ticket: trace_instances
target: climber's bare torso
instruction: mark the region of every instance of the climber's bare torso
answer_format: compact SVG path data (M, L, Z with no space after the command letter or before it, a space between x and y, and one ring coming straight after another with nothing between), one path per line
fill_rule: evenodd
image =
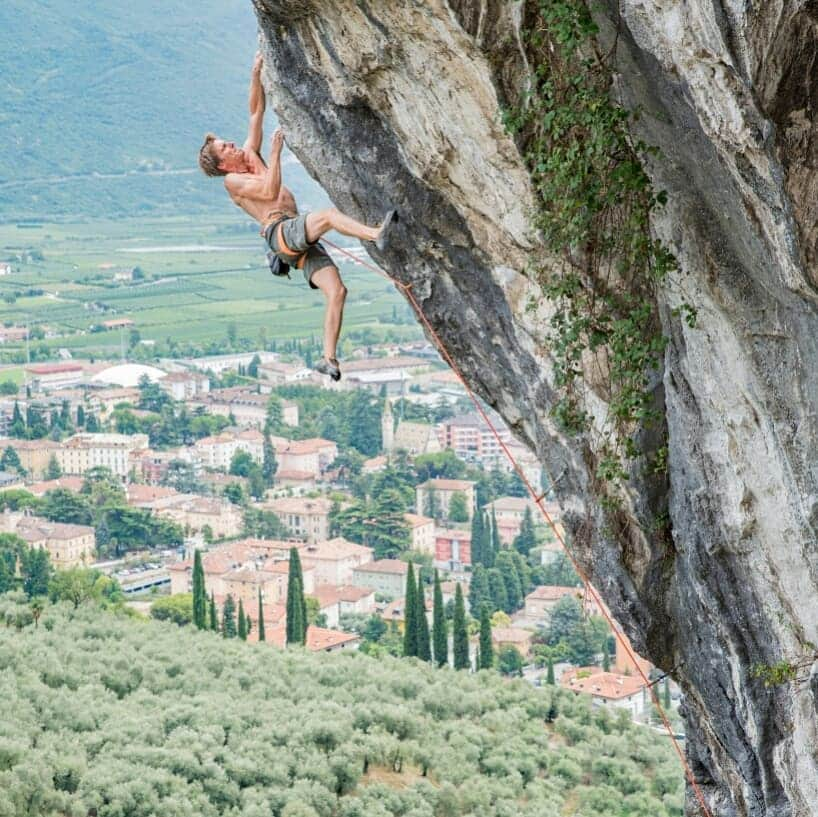
M263 227L283 215L295 216L298 210L294 195L285 185L281 184L276 194L271 195L267 192L265 182L268 172L268 167L258 153L247 146L241 149L234 148L231 143L225 143L226 151L235 151L234 156L236 161L244 166L240 171L228 173L224 178L224 185L232 201L254 219Z

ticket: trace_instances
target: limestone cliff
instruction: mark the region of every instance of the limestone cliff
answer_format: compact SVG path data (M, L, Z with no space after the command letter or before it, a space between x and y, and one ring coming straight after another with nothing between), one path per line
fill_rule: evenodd
M539 240L529 226L534 203L528 173L518 147L501 126L500 109L516 98L531 70L521 34L531 3L493 0L254 0L264 38L267 88L291 147L340 208L371 223L393 202L402 211L401 235L379 262L412 290L472 387L503 415L518 436L535 450L554 478L577 556L640 652L674 675L684 687L689 759L714 815L818 815L816 685L766 687L750 673L753 666L811 654L818 639L817 470L813 461L818 432L818 273L818 157L816 150L818 7L813 0L756 3L659 0L623 0L600 17L601 42L615 48L616 92L626 106L642 108L635 133L662 151L649 169L656 186L668 191L669 203L653 227L677 256L681 272L660 291L658 307L669 343L654 394L665 410L669 465L666 477L646 479L635 473L624 522L615 535L599 505L587 440L565 437L548 414L556 393L546 337L548 305L526 310L534 285L524 272ZM692 329L672 311L684 299L696 306L699 321ZM651 518L668 520L665 538L641 533Z

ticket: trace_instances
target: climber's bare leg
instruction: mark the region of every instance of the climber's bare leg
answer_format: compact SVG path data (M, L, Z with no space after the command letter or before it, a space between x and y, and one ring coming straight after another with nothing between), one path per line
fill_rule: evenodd
M347 293L347 289L343 283L336 267L332 266L326 266L316 271L311 277L311 282L319 288L325 296L326 304L324 322L324 356L328 361L336 362L336 348L341 328L344 305Z
M335 230L339 233L366 241L375 241L379 234L380 227L370 227L361 223L342 213L336 207L308 214L305 223L306 238L311 243L318 241L322 235L330 230Z

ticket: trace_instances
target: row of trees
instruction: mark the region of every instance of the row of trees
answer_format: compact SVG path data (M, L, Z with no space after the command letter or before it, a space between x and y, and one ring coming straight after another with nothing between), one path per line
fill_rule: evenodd
M412 563L408 567L405 592L404 629L402 655L406 657L416 657L424 661L433 662L439 667L449 665L448 626L438 570L434 571L433 592L432 632L430 636L426 611L425 592L422 571L418 571L416 582ZM469 653L469 629L461 585L457 582L455 594L452 624L452 664L455 670L471 669L472 665ZM480 626L480 641L476 664L477 669L491 668L493 664L493 649L491 637L491 627L488 608L484 606L481 611Z
M77 410L76 426L71 416L69 402L63 399L60 410L40 407L28 402L24 415L15 399L8 436L19 439L40 439L48 437L57 441L74 432L78 428L83 428L89 432L99 431L99 424L95 415L79 406Z
M157 618L172 618L176 623L185 624L190 621L199 630L220 630L225 638L237 637L245 641L252 628L252 618L244 612L243 600L239 599L238 609L231 594L227 595L223 604L221 624L219 629L215 598L213 593L208 599L201 551L197 549L194 555L189 617L186 613L187 599L183 598L176 602L154 605L151 613ZM303 571L297 548L290 549L286 609L286 645L305 645L310 616L304 589ZM262 593L259 589L257 603L258 641L266 641ZM181 605L185 612L178 616L165 615L166 608L176 608ZM178 595L168 599L179 599Z

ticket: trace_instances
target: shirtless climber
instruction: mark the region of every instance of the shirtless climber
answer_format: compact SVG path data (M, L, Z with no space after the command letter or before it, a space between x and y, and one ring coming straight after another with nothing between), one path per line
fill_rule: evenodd
M333 229L344 235L372 242L382 251L385 246L389 229L397 220L397 212L389 211L379 227L366 226L341 213L335 208L299 215L293 193L282 184L280 163L284 137L280 127L273 133L268 167L259 154L265 106L265 94L261 83L262 55L258 53L253 64L249 96L250 119L247 139L242 148L208 133L199 153L199 165L208 176L224 176L224 185L233 201L261 224L261 233L270 249L282 261L301 270L310 288L322 290L326 300L324 327L324 356L314 365L315 369L337 381L341 376L336 351L347 290L327 251L317 242L324 233Z

